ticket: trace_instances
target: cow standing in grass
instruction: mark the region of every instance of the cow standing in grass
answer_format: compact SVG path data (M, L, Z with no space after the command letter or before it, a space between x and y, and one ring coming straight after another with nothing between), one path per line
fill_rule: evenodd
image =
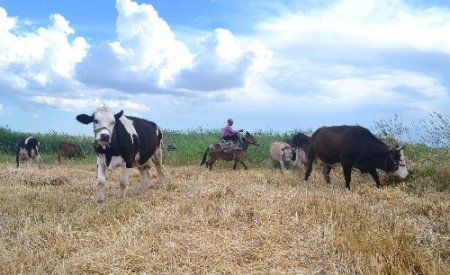
M295 147L291 147L287 142L273 142L270 146L269 152L273 165L274 168L276 168L286 169L290 166L291 162L295 160L296 158Z
M85 154L82 148L78 145L66 142L61 142L58 146L57 156L58 162L59 163L61 163L61 159L64 158L68 159L80 157L81 158L85 156Z
M308 161L304 179L307 180L312 170L313 163L316 159L321 163L325 164L323 172L327 183L330 183L329 173L334 165L340 163L342 166L345 179L346 187L350 189L351 174L352 168L358 169L363 173L369 173L375 181L378 188L381 187L377 169L383 170L400 178L406 178L408 174L404 157L403 147L390 148L382 142L368 130L359 126L334 126L320 128L314 132L311 138L307 154Z
M30 167L32 163L33 159L36 159L38 163L38 167L40 168L42 164L42 160L40 157L39 153L39 149L40 143L37 138L32 137L28 137L23 139L18 143L16 153L16 160L17 168L19 167L20 161L28 160L27 161L28 165L26 166Z
M97 171L98 185L97 202L103 202L105 197L104 190L106 168L112 169L118 167L122 167L120 179L120 187L119 198L125 198L125 189L129 179L130 168L137 167L141 177L140 191L145 188L150 177L149 169L151 164L150 159L154 164L157 170L159 185L163 185L164 177L162 162L162 150L161 146L162 138L162 133L158 126L153 122L144 119L123 115L123 110L114 115L107 106L101 106L91 115L81 114L76 117L78 121L84 124L94 123L94 145L97 156Z

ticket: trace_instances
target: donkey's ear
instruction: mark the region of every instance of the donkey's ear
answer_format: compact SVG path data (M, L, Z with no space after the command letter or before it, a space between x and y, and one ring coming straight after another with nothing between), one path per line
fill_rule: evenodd
M404 149L406 145L401 146L397 145L396 147L397 148L395 149L399 151Z
M120 118L123 114L123 110L120 111L120 112L114 115L114 116L116 120L120 119Z
M93 116L91 115L81 114L77 116L76 119L78 121L81 123L86 124L92 123L93 121Z
M245 135L249 135L251 134L247 131L246 130Z

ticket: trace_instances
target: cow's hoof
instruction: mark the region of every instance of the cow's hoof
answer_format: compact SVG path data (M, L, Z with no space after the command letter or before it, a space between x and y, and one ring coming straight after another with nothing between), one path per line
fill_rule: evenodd
M104 194L100 193L97 195L97 202L99 203L103 203L105 199L105 198Z

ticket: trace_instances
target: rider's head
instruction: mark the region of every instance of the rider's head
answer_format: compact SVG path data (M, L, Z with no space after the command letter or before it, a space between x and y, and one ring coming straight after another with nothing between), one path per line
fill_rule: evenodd
M233 124L233 119L229 118L227 121L228 124L231 125Z

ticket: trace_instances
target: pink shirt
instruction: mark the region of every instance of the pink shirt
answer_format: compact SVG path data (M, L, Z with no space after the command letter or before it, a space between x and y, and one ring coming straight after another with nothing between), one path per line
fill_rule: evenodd
M229 125L225 126L222 130L222 136L224 137L233 135L237 133L238 132L234 130L231 125Z

